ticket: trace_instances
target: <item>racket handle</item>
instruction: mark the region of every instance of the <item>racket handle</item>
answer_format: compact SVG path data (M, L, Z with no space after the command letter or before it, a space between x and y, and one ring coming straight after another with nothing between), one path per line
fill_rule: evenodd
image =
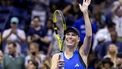
M62 51L59 56L59 60L64 61L64 56Z
M59 67L59 69L64 69L64 67Z
M64 62L64 56L62 51L59 56L59 60L63 62ZM60 66L62 67L59 67L59 69L64 69L64 66Z
M59 67L59 69L64 69L64 67Z

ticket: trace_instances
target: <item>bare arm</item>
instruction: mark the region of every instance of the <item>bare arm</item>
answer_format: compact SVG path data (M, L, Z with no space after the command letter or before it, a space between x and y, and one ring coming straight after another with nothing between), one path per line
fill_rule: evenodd
M88 7L91 1L92 0L83 0L83 5L79 4L80 9L82 12L84 17L85 23L86 34L83 44L80 48L79 51L81 56L83 60L87 67L87 58L90 50L92 38L92 31L91 24L88 13Z
M22 41L20 42L25 42L26 40L26 38L23 38L18 35L16 36Z
M12 33L11 31L8 35L6 35L6 31L4 31L2 37L2 41L6 41L8 38Z
M40 40L45 43L49 43L50 41L48 37L49 36L44 36L46 37L40 37Z
M12 34L16 35L18 38L18 40L19 38L21 42L25 42L26 41L25 32L21 30L20 32L18 29L13 29L11 30Z
M85 22L86 34L86 36L85 36L83 44L80 49L82 50L84 55L88 56L89 51L91 46L92 34L92 32L90 20L88 16L88 12L84 13L83 12Z

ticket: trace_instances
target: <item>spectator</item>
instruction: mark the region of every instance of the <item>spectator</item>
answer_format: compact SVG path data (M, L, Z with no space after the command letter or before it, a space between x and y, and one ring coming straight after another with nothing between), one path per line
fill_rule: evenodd
M92 13L96 21L98 30L102 28L104 28L105 24L104 22L105 20L104 16L105 16L102 11L103 11L102 5L104 2L105 1L101 0L102 1L104 1L99 3L100 4L94 4L93 7L93 12ZM97 2L97 0L94 1Z
M112 13L115 14L116 14L117 8L118 10L121 5L122 7L122 1L120 0L115 1L113 2Z
M122 40L122 12L121 14L122 10L122 4L116 11L116 13L113 17L113 22L115 22L116 26L116 30L118 34L119 38L121 38Z
M21 44L23 44L23 41L24 43L26 39L25 32L24 31L18 28L17 29L18 22L19 24L19 19L16 17L12 17L10 21L11 25L11 28L8 29L4 31L2 36L3 40L5 43L6 46L6 43L10 42L13 41L11 42L16 42L17 44L17 50L20 54L21 50L21 46L20 48ZM8 52L6 49L5 52Z
M114 1L113 4L112 12L113 16L112 18L113 22L117 23L116 24L116 29L120 40L121 39L122 41L122 12L121 14L122 10L122 0L116 0L118 1Z
M8 51L10 51L6 54L5 54L3 62L3 65L4 69L24 69L24 58L21 54L17 53L17 49L15 48L17 48L17 44L15 42L12 42L8 43Z
M48 36L50 41L52 40L52 37L54 33L53 25L53 21L50 19L48 19L46 27L47 35Z
M72 26L74 22L82 16L81 14L82 14L78 8L79 6L78 5L78 1L77 0L73 0L71 4L67 4L67 5L63 10L63 12L66 18L67 26Z
M103 58L103 55L104 57L107 52L107 49L108 47L111 43L116 45L118 48L118 52L122 52L122 42L118 41L117 39L118 35L117 37L117 32L115 31L111 31L113 32L110 32L111 41L104 42L104 40L102 40L103 38L105 39L104 35L105 36L104 34L101 38L99 38L99 40L101 39L101 41L99 41L99 44L97 45L94 51L95 51L95 53L99 59Z
M117 62L116 64L117 60L118 49L117 46L114 44L110 44L108 48L107 53L104 57L105 58L110 58L110 59L113 63L113 67L116 68L117 66Z
M51 67L51 57L53 56L47 56L46 59L45 59L43 64L42 65L42 69L50 69Z
M75 27L80 31L80 42L83 43L84 38L86 34L85 33L85 25L83 17L81 17L81 18L75 21L73 25ZM92 24L92 31L94 35L97 31L97 28L95 20L91 19L92 21L91 26Z
M51 57L50 56L45 59L43 64L42 65L42 69L50 69L51 67Z
M39 17L42 22L42 26L45 26L47 16L47 12L49 4L49 0L31 0L32 4L32 8L31 6L32 10L32 17L36 16L40 16Z
M15 62L18 63L18 62L14 61L17 60L18 61L18 56L14 58L13 57L11 58L11 56L9 52L9 49L8 48L10 48L9 44L13 42L16 43L16 45L17 47L15 47L16 49L17 54L20 54L20 50L22 53L25 53L28 50L25 51L26 48L23 46L23 43L26 42L26 37L25 34L23 30L20 30L21 27L22 29L26 29L27 33L28 39L27 39L30 45L31 45L31 42L34 46L31 46L29 47L29 52L26 58L27 59L27 65L26 65L26 61L25 61L25 65L26 65L27 69L36 69L36 68L40 67L41 69L50 69L50 57L52 57L53 54L58 53L60 50L59 50L59 47L57 45L57 39L55 38L55 34L53 29L52 21L51 20L46 20L48 16L48 12L49 12L49 17L50 17L50 13L53 13L56 9L59 9L62 10L65 16L65 18L67 23L67 26L72 26L73 23L75 22L76 24L79 19L79 23L82 22L83 23L83 25L81 26L78 23L77 26L79 26L80 29L81 29L81 31L85 31L83 26L84 25L84 19L81 16L82 16L80 11L80 13L78 8L78 0L0 0L0 4L2 5L0 6L0 12L3 14L0 14L0 23L1 23L1 27L3 27L2 29L4 29L3 25L2 25L2 23L5 24L6 26L8 26L7 28L9 27L8 24L10 24L11 28L10 28L4 31L4 30L0 30L0 43L1 45L6 46L5 48L3 47L4 48L3 51L5 51L6 54L5 55L0 51L0 69L11 69L11 68L7 67L7 65L14 65L13 67L17 67L17 65L15 65ZM114 60L110 61L109 58L106 58L102 60L102 64L100 64L101 62L100 60L107 54L107 50L108 50L109 45L114 44L116 47L118 47L118 54L116 58L117 59L116 66L117 66L116 69L122 69L122 57L121 57L122 54L121 53L122 52L122 42L119 41L122 41L122 0L93 0L91 6L89 7L91 9L91 6L93 7L93 11L91 12L92 15L89 16L94 17L93 19L91 19L92 24L96 24L94 26L92 25L93 34L96 34L95 36L95 41L93 46L93 49L95 53L93 53L93 55L91 53L88 58L89 60L88 64L90 68L91 66L93 66L95 62L95 67L92 67L96 69L110 69L110 68L113 69L112 67L114 64L112 61ZM33 50L31 50L36 48L36 51L38 51L39 52L39 55L41 57L41 60L40 63L37 62L38 60L37 61L33 60L34 58L32 56L33 56ZM9 18L9 14L10 14L10 16L16 15L17 17L13 17L10 19L10 23L8 23L8 20L6 25L6 20ZM29 17L32 17L32 22L31 25L28 31L28 28L25 28L25 25L26 27L29 27L29 25L28 24L30 24L30 19L28 20ZM83 32L81 33L81 40L83 40L85 34ZM36 45L34 45L33 43L36 43L38 45L39 44L39 47L38 47L40 51L37 50ZM45 58L45 54L47 53L48 50L48 58L44 59L43 58ZM16 31L14 31L14 29L11 27L16 26L17 33ZM111 23L109 24L107 22L110 22L113 21L115 24ZM7 56L8 59L6 59L6 55L10 55L10 57L9 56ZM97 57L95 57L95 58L92 56L97 55ZM29 22L25 23L26 20L29 21ZM0 47L0 50L2 50L2 46ZM51 5L52 2L52 7L48 5ZM28 16L28 14L33 16ZM8 62L3 64L3 62ZM48 49L48 46L51 47ZM19 17L19 21L17 17ZM13 19L13 22L12 22L12 19ZM109 25L106 25L106 23ZM47 26L46 29L45 26ZM19 55L23 57L22 55ZM1 68L1 67L4 67L4 68ZM18 69L18 68L15 68L15 69ZM98 33L96 34L96 32ZM41 53L40 51L42 51ZM42 52L44 52L44 54ZM32 59L30 59L32 57ZM23 62L23 60L21 62ZM28 7L29 7L29 10ZM50 43L50 46L49 46ZM20 62L20 59L19 62ZM23 69L23 68L20 68ZM23 48L24 47L24 49ZM23 51L24 50L24 52ZM6 64L6 66L5 65Z
M40 24L41 20L40 21L39 16L35 16L32 20L32 24L29 29L28 34L28 35L27 39L29 43L34 42L38 43L39 45L39 50L40 50L46 54L47 52L49 41L48 35L47 37L46 35L47 35L46 29Z
M108 24L107 25L105 28L98 30L95 36L93 46L93 52L95 48L98 44L98 41L100 36L105 36L103 38L105 42L107 41L111 41L110 31L111 33L111 31L115 31L115 24L112 22Z
M27 69L38 69L38 63L34 60L29 60L28 62Z
M102 60L102 65L100 69L112 69L113 67L113 62L108 58L106 58Z
M29 54L26 56L25 61L25 66L27 69L28 65L27 67L28 63L28 61L31 60L36 60L34 61L38 62L38 68L42 68L41 67L46 56L44 54L40 53L39 49L39 45L36 43L30 43L29 50Z

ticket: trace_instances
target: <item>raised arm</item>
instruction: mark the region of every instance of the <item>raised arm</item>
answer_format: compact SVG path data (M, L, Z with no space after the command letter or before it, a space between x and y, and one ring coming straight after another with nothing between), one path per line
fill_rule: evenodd
M91 47L92 35L92 31L90 19L88 13L88 7L91 1L92 0L83 0L83 4L81 4L83 5L79 4L80 9L82 12L84 17L85 23L85 25L86 35L82 46L80 47L79 52L85 64L87 65L87 58Z

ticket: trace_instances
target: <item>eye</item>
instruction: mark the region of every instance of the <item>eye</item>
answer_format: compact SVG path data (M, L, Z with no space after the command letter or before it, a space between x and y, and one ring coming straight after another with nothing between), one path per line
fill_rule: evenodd
M70 35L70 33L65 34L68 35Z
M72 36L76 36L77 35L73 33Z

